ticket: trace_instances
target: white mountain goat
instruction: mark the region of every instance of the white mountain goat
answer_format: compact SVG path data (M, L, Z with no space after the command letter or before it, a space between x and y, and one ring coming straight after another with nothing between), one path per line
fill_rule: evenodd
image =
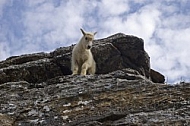
M91 74L95 74L96 70L96 64L93 58L92 52L91 51L92 45L94 38L94 37L97 32L94 33L86 32L82 29L80 29L83 35L83 36L79 42L79 43L74 46L72 53L72 59L71 63L72 75L80 74L81 75Z

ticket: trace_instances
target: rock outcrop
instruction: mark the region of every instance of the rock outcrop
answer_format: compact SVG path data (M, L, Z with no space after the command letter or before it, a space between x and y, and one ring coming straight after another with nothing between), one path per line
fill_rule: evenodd
M111 125L115 126L132 125L190 125L190 83L185 83L173 85L164 84L164 76L158 72L150 68L149 56L144 49L143 45L143 40L139 38L122 34L117 34L101 40L96 40L92 51L97 64L97 74L93 76L91 75L83 76L77 75L73 76L71 75L70 65L71 53L73 46L67 47L62 47L50 53L39 53L19 56L11 57L4 61L0 62L0 125L5 126L27 126L31 125L48 126L61 126L65 125L72 126L98 126Z
M40 53L11 57L4 61L0 63L0 83L10 82L15 81L25 81L33 83L37 83L45 81L48 79L63 75L70 75L71 73L70 67L71 53L73 46L68 47L61 47L50 53ZM104 39L94 41L94 45L92 50L95 60L97 64L97 74L105 74L116 70L120 70L125 68L129 68L138 71L142 75L149 79L151 79L151 74L150 63L150 59L148 55L144 49L144 43L142 39L133 36L129 36L119 33ZM156 78L152 78L152 80L156 82L163 83L165 78ZM157 75L160 75L157 71Z

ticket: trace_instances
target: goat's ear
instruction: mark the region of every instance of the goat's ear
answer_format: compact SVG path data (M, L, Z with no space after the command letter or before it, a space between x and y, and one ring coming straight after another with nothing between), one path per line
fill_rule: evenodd
M86 34L84 30L82 28L80 29L83 35L85 35Z
M96 33L98 32L94 32L94 35L98 34Z

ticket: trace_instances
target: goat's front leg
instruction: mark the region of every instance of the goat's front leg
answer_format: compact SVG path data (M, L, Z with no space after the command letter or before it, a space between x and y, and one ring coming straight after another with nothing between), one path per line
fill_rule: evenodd
M82 66L81 71L81 75L86 75L88 67L89 67L89 65L86 61Z

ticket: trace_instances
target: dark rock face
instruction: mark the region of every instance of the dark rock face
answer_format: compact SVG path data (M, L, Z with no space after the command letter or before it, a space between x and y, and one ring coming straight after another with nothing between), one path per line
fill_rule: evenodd
M92 51L97 64L97 74L93 76L92 75L82 76L78 75L72 76L71 73L70 66L71 52L74 46L66 47L61 47L50 53L40 53L11 57L4 61L0 62L0 125L13 126L28 126L32 125L47 126L49 125L60 126L66 125L71 126L100 126L111 125L115 126L132 125L190 125L190 83L185 83L177 85L171 85L163 84L164 80L164 76L158 72L150 68L150 63L148 54L144 51L143 40L139 38L122 34L116 34L105 39L95 40Z
M151 80L156 83L161 83L165 82L165 77L163 75L156 71L152 69L151 70L150 72Z
M150 76L150 62L148 54L144 51L144 43L142 39L133 36L129 36L122 34L117 34L104 39L98 40L94 42L95 44L95 48L93 48L92 52L93 52L95 59L97 63L97 67L98 69L97 73L105 73L103 74L110 72L120 69L126 68L130 68L139 71L140 74L147 77L148 79ZM96 44L97 42L97 46Z

